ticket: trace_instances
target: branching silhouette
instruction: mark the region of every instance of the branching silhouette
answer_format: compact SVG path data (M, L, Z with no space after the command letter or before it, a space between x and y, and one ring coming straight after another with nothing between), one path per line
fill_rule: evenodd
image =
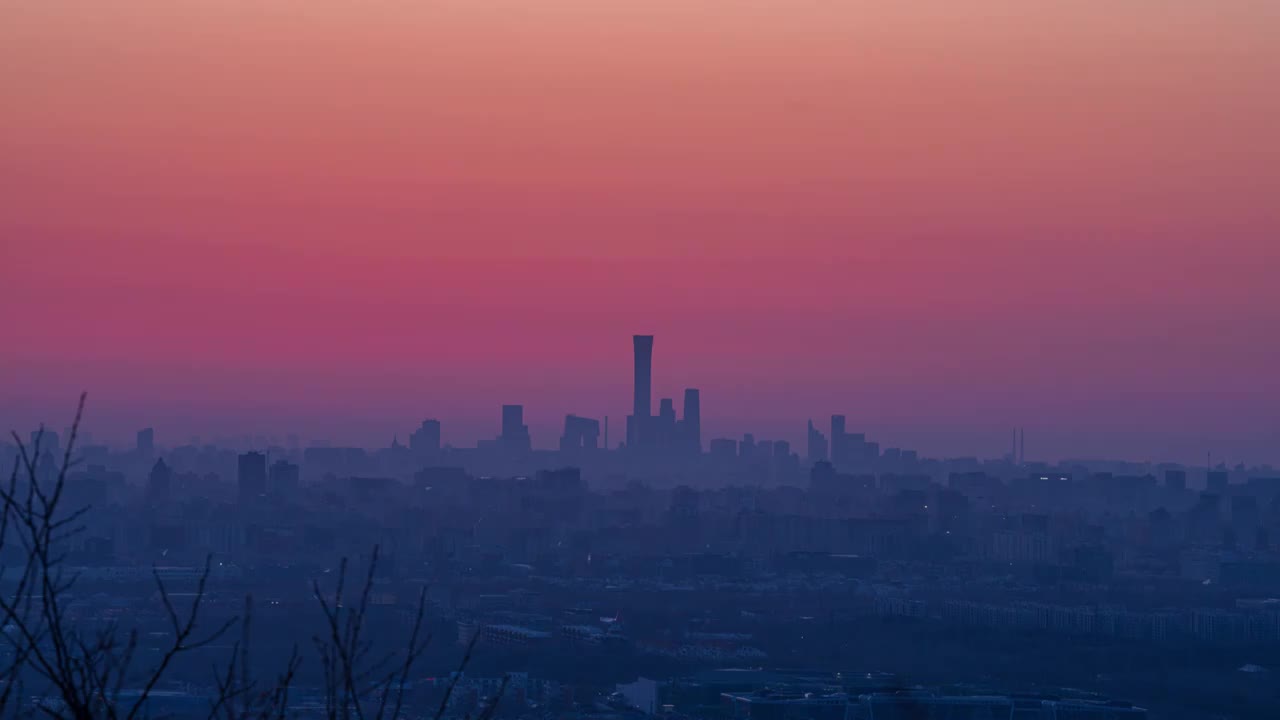
M327 632L313 638L323 668L326 717L330 720L384 720L391 709L390 718L398 718L402 709L405 689L411 670L431 642L431 635L422 636L426 605L426 588L420 592L411 632L405 649L372 658L373 647L364 635L379 556L379 547L374 545L366 576L355 607L346 607L344 595L348 571L348 561L344 557L339 566L335 588L331 596L326 594L318 581L313 582L313 593L324 614Z
M171 636L155 666L139 671L133 666L139 641L136 629L123 634L115 624L89 633L68 622L65 601L79 576L64 567L65 555L60 549L84 529L79 523L89 507L62 512L67 473L74 466L73 453L87 397L82 393L61 465L53 479L43 482L39 467L44 430L37 432L29 449L14 432L19 452L6 487L0 490L3 519L0 523L0 543L19 542L27 558L19 568L0 567L0 580L14 581L13 590L0 594L0 610L13 658L4 674L10 680L1 699L0 712L21 713L21 693L24 670L48 685L38 696L37 709L53 718L135 720L176 657L216 642L237 620L233 618L210 631L198 633L197 621L212 563L207 559L190 607L180 612L156 570L153 575L170 624ZM121 702L122 689L129 682L139 683L142 690L128 702Z
M152 573L170 632L155 662L148 667L138 667L139 632L135 629L123 630L116 622L92 631L74 624L67 614L67 598L78 578L65 564L64 546L84 529L80 522L89 508L64 509L67 474L76 465L74 450L87 398L82 393L60 467L52 474L45 473L40 458L45 431L38 430L29 446L14 432L18 453L6 485L0 488L0 552L10 544L19 545L23 559L12 567L0 564L0 616L5 654L0 666L0 718L40 715L57 720L134 720L151 716L147 704L180 656L211 645L239 626L239 635L224 665L214 667L208 720L284 720L289 713L290 693L303 659L296 644L282 670L268 681L255 680L250 670L253 598L246 596L243 613L207 629L199 620L212 570L212 557L207 557L188 607L178 607L157 568ZM425 629L426 588L420 592L407 644L402 649L378 655L365 633L379 555L376 545L353 607L347 604L348 561L342 559L333 593L326 593L317 580L312 591L324 617L324 629L313 638L322 673L326 720L400 720L413 669L433 639ZM441 720L453 690L471 660L479 632L470 643L434 717ZM491 720L498 700L497 696L482 714L483 720ZM29 697L26 682L38 682Z

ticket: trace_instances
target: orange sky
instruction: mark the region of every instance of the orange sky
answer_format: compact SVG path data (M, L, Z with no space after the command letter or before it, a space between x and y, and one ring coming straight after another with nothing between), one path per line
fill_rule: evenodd
M658 390L702 386L707 420L733 433L770 419L797 436L805 418L845 410L856 424L928 450L957 452L1020 421L1045 437L1045 453L1173 454L1191 460L1208 447L1276 462L1280 203L1280 4L1265 0L1100 2L777 0L632 1L45 0L0 8L0 296L11 320L0 393L10 425L53 419L81 386L93 391L103 436L123 438L154 415L183 433L211 433L242 425L369 442L431 414L456 417L460 443L490 431L496 402L525 399L545 445L564 412L621 416L627 408L627 334L658 333Z

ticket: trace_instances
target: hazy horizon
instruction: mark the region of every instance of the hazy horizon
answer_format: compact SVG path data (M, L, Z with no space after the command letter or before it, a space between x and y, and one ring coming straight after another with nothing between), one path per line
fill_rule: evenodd
M1207 450L1228 460L1280 463L1280 283L1280 93L1279 4L1256 2L893 3L617 2L197 2L55 0L11 5L0 14L0 238L0 295L7 312L0 419L8 429L62 423L80 389L91 392L90 419L106 439L152 424L180 437L238 427L373 444L437 416L458 445L496 434L500 403L523 402L538 445L552 445L564 413L612 418L618 439L628 406L630 333L655 333L655 398L701 388L709 437L748 431L801 442L805 421L845 412L852 428L935 455L1000 454L1012 426L1027 427L1030 457L1093 455L1200 462Z

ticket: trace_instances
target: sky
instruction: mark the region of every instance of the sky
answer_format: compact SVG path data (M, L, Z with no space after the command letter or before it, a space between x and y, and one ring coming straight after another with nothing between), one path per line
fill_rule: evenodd
M498 432L500 403L524 402L536 445L553 446L566 412L622 421L630 406L631 333L656 334L654 393L677 398L684 386L702 389L705 434L802 439L805 420L841 412L873 438L939 455L996 455L1008 447L1010 427L1025 426L1029 459L1094 456L1202 462L1207 450L1230 462L1280 462L1280 4L1271 0L1163 1L883 0L45 0L0 5L0 426L66 425L79 390L90 391L87 425L98 439L125 443L140 426L155 425L161 446L243 432L382 445L431 416L445 421L444 439L463 446Z

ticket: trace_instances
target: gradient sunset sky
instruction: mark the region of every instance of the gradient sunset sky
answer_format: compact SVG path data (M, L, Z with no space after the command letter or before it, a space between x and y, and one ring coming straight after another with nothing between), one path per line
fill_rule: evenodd
M706 434L802 439L805 420L842 412L878 440L943 455L1003 453L1013 425L1026 426L1029 458L1093 455L1202 462L1206 449L1231 462L1280 462L1280 3L1273 0L368 0L46 0L0 3L0 301L6 326L0 358L0 416L4 429L66 424L79 389L90 391L89 429L101 440L125 443L140 426L155 425L161 445L246 432L381 445L430 416L445 420L445 440L463 445L497 433L500 403L524 402L536 445L552 446L565 412L610 417L619 431L630 402L630 334L655 333L655 395L677 397L684 386L701 387Z

